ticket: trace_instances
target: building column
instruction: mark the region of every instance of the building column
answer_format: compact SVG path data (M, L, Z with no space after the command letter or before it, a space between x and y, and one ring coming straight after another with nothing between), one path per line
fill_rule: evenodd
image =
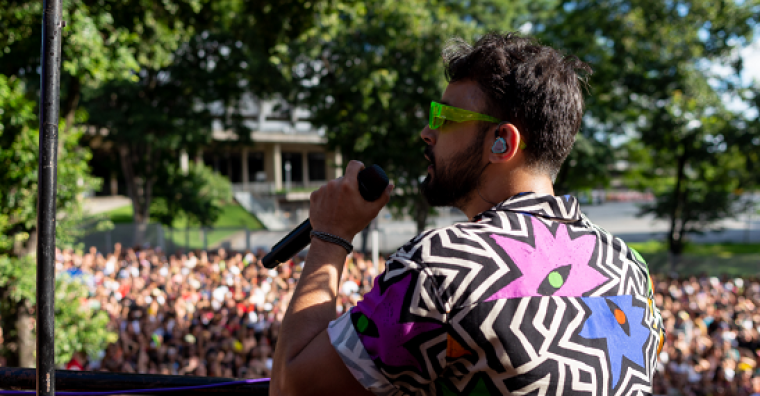
M308 152L304 151L302 154L302 165L303 181L304 187L307 187L310 181L309 179L309 175L308 170L309 170L308 163Z
M232 178L233 174L231 156L231 150L227 147L225 158L226 156L227 178L230 183L234 182L233 181Z
M335 179L339 178L343 176L343 167L342 154L339 152L335 152L334 156L335 168Z
M248 191L249 179L248 155L248 147L243 147L241 150L241 161L242 167L241 171L242 179L242 183L244 191Z
M273 147L273 156L274 176L275 190L277 191L282 190L283 186L282 177L282 160L281 147L279 143L275 143Z
M114 172L111 172L110 181L110 195L113 196L117 196L118 194L118 174L116 171L112 171Z
M258 131L265 131L266 117L270 111L271 105L266 101L262 99L259 99L258 107Z
M189 156L186 149L181 149L180 152L180 168L183 175L187 175L189 171Z

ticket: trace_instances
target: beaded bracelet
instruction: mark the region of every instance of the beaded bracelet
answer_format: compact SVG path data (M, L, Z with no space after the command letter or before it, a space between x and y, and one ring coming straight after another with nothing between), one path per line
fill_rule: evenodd
M316 237L324 241L339 245L345 249L350 254L353 250L353 245L346 240L342 238L328 233L317 231L312 230L310 234L311 237Z

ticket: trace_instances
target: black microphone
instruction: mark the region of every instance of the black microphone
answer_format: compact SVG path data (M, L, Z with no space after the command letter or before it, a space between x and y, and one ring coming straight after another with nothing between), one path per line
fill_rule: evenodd
M312 228L309 218L307 219L276 244L272 249L262 260L263 267L272 268L290 259L296 254L310 244L310 235ZM359 172L357 178L360 192L363 198L368 202L372 202L381 197L389 183L389 180L382 168L377 165L370 166L372 167L366 168Z

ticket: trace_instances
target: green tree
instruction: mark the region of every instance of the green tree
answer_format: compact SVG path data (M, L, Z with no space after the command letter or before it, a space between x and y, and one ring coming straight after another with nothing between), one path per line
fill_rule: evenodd
M80 200L84 192L97 189L97 181L89 176L87 165L91 153L78 145L86 124L90 135L103 133L115 143L129 143L125 153L120 153L134 204L136 219L146 223L157 171L177 171L160 166L173 163L166 160L179 149L208 142L212 110L205 106L218 98L236 97L238 91L220 92L220 87L232 87L239 81L234 71L247 68L239 63L223 61L224 49L239 48L235 36L228 34L225 23L235 19L234 10L261 10L255 15L255 25L248 33L263 33L255 38L263 43L259 48L268 53L274 42L298 34L314 22L302 23L300 13L307 6L298 2L213 2L209 0L166 0L158 3L132 0L118 2L76 0L64 2L63 18L68 24L64 29L61 100L62 121L59 150L59 164L58 183L58 244L64 246L71 243L86 223ZM0 0L0 258L9 268L21 265L27 253L35 251L37 141L36 122L41 40L42 2ZM119 111L106 105L125 104L124 98L136 98L131 119L121 115L119 128L104 129L110 125L95 111L91 120L81 102L86 95L91 103L102 99L103 110ZM19 290L20 276L0 279L8 290ZM194 182L212 180L202 170L189 176ZM16 323L13 314L3 313L3 324ZM142 135L130 122L146 128ZM28 308L32 302L26 297L20 304ZM199 215L199 221L207 221L206 215L214 210ZM153 154L164 160L150 163ZM233 124L241 119L230 113ZM63 310L69 307L64 300L59 307ZM266 56L261 64L268 65L271 60ZM20 355L28 361L29 354L21 351ZM181 81L195 82L183 88ZM254 81L262 80L249 70ZM227 102L221 102L223 116ZM224 8L228 3L239 8ZM162 198L174 197L167 192ZM75 345L62 342L59 346Z
M757 205L757 197L753 198L749 195L757 193L757 189L760 184L760 173L756 172L760 164L760 81L755 80L747 89L742 92L740 97L744 99L749 106L745 113L743 113L741 118L734 119L734 125L736 129L736 133L728 137L727 144L740 147L745 159L745 172L741 174L744 177L740 180L741 192L746 193L750 201L754 199Z
M133 0L114 2L76 0L64 2L62 16L68 25L63 29L62 64L61 115L66 121L66 128L73 127L83 89L100 86L104 82L122 79L133 79L141 67L157 67L169 63L174 50L184 41L188 39L196 22L196 15L207 1L199 0L170 0L157 3L149 3ZM0 73L8 76L15 75L26 80L28 93L32 97L36 97L39 86L39 76L37 71L40 61L42 8L44 3L7 0L1 0L0 5L0 49Z
M665 134L651 128L642 129L642 139L628 142L629 182L634 188L652 190L657 198L654 203L642 205L641 214L652 214L656 217L666 219L671 223L667 239L671 256L671 269L675 270L686 243L688 234L720 229L717 223L724 218L734 217L743 212L746 208L737 192L743 185L746 158L740 146L727 144L726 140L740 132L731 121L736 117L725 109L717 96L702 79L693 79L688 93L676 92L672 100L656 111L653 117L655 122L672 132Z
M19 258L0 255L0 325L3 330L4 341L0 349L0 353L7 357L9 366L34 367L35 333L34 306L36 302L36 265L31 255ZM108 343L116 341L117 337L116 333L108 329L109 317L105 311L95 309L89 305L88 291L81 281L60 275L56 281L55 302L55 363L61 365L67 363L75 352L84 351L90 356L94 356L105 348Z
M143 227L149 220L152 208L175 209L205 211L191 214L204 222L214 217L214 211L203 198L185 194L185 200L198 199L181 205L170 203L177 196L172 190L156 185L164 172L179 181L180 170L177 152L195 153L199 148L211 145L213 122L233 132L227 144L250 143L250 128L245 126L246 119L241 109L241 100L247 92L262 97L284 92L289 80L274 53L294 37L298 37L314 24L314 8L326 6L327 2L274 1L268 2L248 2L233 0L219 2L186 0L182 3L197 5L172 16L170 20L193 20L191 24L162 29L163 34L140 39L145 47L138 47L136 59L148 58L157 47L169 53L162 62L139 63L139 72L132 74L129 79L114 79L85 92L85 107L91 115L88 124L108 131L103 140L110 142L119 159L129 195L132 200L134 222ZM177 182L186 186L198 181L212 179L201 177ZM151 205L154 199L160 200L159 206Z
M88 113L81 106L82 95L115 81L135 83L140 78L139 71L145 68L158 68L170 64L175 50L192 36L193 28L205 15L200 12L208 1L198 0L183 0L154 3L129 0L124 2L82 1L64 2L63 17L68 26L63 29L61 93L61 112L64 123L60 134L59 160L63 160L61 152L66 141L77 141L83 132L74 128L75 124L82 125L88 123ZM0 5L0 19L2 26L0 34L0 71L6 76L24 81L26 99L34 100L39 94L39 78L37 70L40 64L42 3L1 0ZM132 187L139 176L126 179ZM136 210L137 216L145 212ZM133 200L140 198L134 194Z
M0 148L0 226L0 255L22 256L36 251L36 216L39 138L37 127L36 103L27 98L23 82L14 77L9 78L0 74ZM76 130L63 137L58 162L66 165L58 167L57 211L60 215L56 225L57 239L62 245L71 245L84 232L80 224L87 218L80 203L84 194L98 185L99 181L89 175L89 167L86 162L90 159L90 151L77 145L82 130Z
M212 113L203 106L197 106L200 95L194 90L207 80L201 77L193 80L194 84L183 78L185 72L193 69L182 69L176 65L172 67L157 69L143 69L138 82L123 80L110 82L91 92L86 92L84 104L91 117L88 121L89 126L108 131L103 140L111 143L113 153L119 160L121 171L125 178L128 194L132 202L134 223L142 227L148 223L153 200L158 192L170 193L169 189L159 188L158 181L170 175L180 175L179 151L211 142ZM175 196L167 195L160 198L171 200ZM141 233L135 237L139 243ZM190 194L184 199L193 199Z
M112 143L113 153L119 160L121 171L125 178L128 194L132 201L134 223L144 227L149 219L155 184L160 172L167 168L179 166L176 153L183 148L205 143L210 139L211 117L202 100L209 91L202 88L211 76L194 74L199 70L202 74L208 63L194 51L199 27L206 26L213 17L208 13L210 6L208 1L185 0L158 4L136 3L132 9L120 9L122 19L113 19L113 25L131 34L137 41L121 43L122 50L129 50L134 57L136 68L126 76L116 76L83 90L84 107L91 116L87 122L88 126L105 132L103 140ZM132 20L145 19L145 23ZM138 232L138 243L142 234Z
M0 260L3 270L0 276L4 303L0 318L6 339L4 346L16 346L3 351L12 363L33 367L34 346L31 322L34 308L34 272L27 269L33 266L33 254L36 250L36 216L38 152L39 136L37 125L41 36L42 2L4 1L0 2L0 110ZM62 120L60 127L58 161L58 175L56 237L59 246L71 246L90 224L101 226L100 221L85 216L81 203L84 193L96 188L99 181L91 177L87 163L90 158L89 150L78 145L84 129L72 127L75 122L84 123L87 114L77 110L78 93L72 75L89 85L113 75L124 75L133 69L134 62L129 59L130 51L112 52L115 37L126 39L124 32L93 29L96 23L108 24L107 14L91 14L89 7L81 3L67 2L64 17L76 33L69 37L74 45L64 46L64 68ZM78 337L58 338L56 354L61 360L73 348L80 348L83 338ZM64 320L61 313L79 309L78 300L58 299L59 321ZM91 313L63 316L70 318L80 317L87 321L93 318ZM94 333L85 330L81 336L91 337ZM92 345L101 345L95 339L89 339ZM63 290L70 290L69 286L61 286ZM112 62L104 63L111 56ZM102 321L93 320L100 325Z
M36 242L37 174L39 142L35 110L37 103L28 99L23 82L17 78L0 75L0 187L0 279L0 325L3 329L4 341L2 351L11 365L34 366L33 312L35 300L36 281L34 257ZM97 180L90 177L87 162L90 155L88 150L77 146L81 131L76 129L63 136L59 157L58 175L56 236L59 246L71 246L84 231L83 223L98 224L97 219L88 218L83 212L81 202L84 193L97 186ZM109 338L105 328L107 316L82 308L79 299L88 295L81 287L59 282L56 294L57 317L56 325L59 330L56 341L57 362L70 358L71 353L86 344L97 348ZM80 327L81 333L63 336L63 330L75 325Z
M711 73L708 66L713 62L732 63L738 73L742 63L734 60L732 54L751 39L756 1L715 3L705 0L670 2L659 0L629 0L613 3L594 0L562 2L554 14L537 27L537 32L543 40L569 51L590 64L596 73L590 78L591 94L587 100L587 123L597 127L585 137L624 135L631 137L628 160L636 186L652 188L657 197L655 205L644 206L642 213L652 213L669 221L671 226L668 239L669 249L675 261L682 252L686 233L708 230L717 220L735 214L733 189L737 187L729 178L739 177L742 153L728 144L737 130L735 120L739 117L725 110L719 99L720 94L736 92L732 81L736 76L722 77Z
M183 216L187 219L189 224L195 223L204 226L211 226L221 213L223 205L229 203L232 199L232 188L228 179L202 164L192 163L186 173L175 167L164 169L159 178L163 181L156 186L156 198L151 209L151 216L166 226L172 227L176 217Z
M429 101L439 98L446 85L440 51L452 37L462 37L469 40L488 29L507 30L514 27L524 17L527 3L492 1L406 1L372 0L334 8L320 17L319 34L315 34L290 48L292 73L298 80L297 92L305 94L299 102L311 108L313 124L326 127L329 147L342 152L344 158L360 159L369 164L382 166L397 185L395 196L391 204L398 214L406 212L414 218L419 232L424 229L431 209L418 190L428 164L423 155L424 143L418 134L427 122Z
M562 167L554 182L555 194L559 195L607 186L610 180L609 168L613 163L616 153L609 141L596 139L587 127L576 135L576 140L572 150Z

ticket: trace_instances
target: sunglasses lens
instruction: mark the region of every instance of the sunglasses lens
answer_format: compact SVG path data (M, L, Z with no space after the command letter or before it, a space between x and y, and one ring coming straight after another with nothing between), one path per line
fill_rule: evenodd
M436 129L440 127L443 123L443 119L439 117L441 113L441 106L435 102L431 102L430 116L429 121L429 127L432 129Z

